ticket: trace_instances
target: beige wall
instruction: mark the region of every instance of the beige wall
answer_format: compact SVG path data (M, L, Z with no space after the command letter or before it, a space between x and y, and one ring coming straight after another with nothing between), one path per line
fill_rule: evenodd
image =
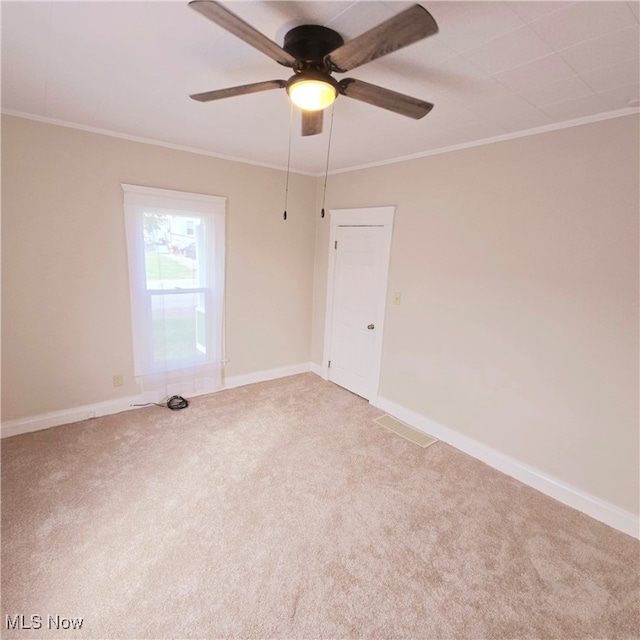
M2 418L8 420L137 394L139 390L132 377L133 370L125 238L121 183L227 196L227 297L226 314L228 375L238 375L309 362L314 235L315 178L292 174L289 187L288 222L282 220L285 180L283 172L11 117L2 117ZM113 388L112 375L124 374L125 387Z
M638 214L639 210L638 117L631 116L391 165L329 176L326 208L397 205L390 267L389 294L385 323L380 395L587 492L633 512L638 512ZM317 220L312 360L320 364L322 356L329 221ZM390 303L394 291L403 294L400 307Z
M633 512L638 512L638 118L627 117L403 163L330 176L325 208L397 205L388 293L402 292L402 305L389 304L386 317L380 395L587 492ZM284 173L11 117L2 117L2 417L6 420L137 394L133 380L125 241L121 182L228 197L227 244L227 375L246 374L312 360L319 364L322 356L329 219L317 216L323 180L293 174L290 184L288 223L282 221ZM125 387L112 388L112 374L124 373Z

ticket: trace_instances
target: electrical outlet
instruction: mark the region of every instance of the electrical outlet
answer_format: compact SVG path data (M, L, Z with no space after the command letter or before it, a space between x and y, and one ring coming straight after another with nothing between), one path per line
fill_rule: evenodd
M117 375L113 375L113 386L116 387L123 386L124 382L123 379L123 375L119 374L115 374Z

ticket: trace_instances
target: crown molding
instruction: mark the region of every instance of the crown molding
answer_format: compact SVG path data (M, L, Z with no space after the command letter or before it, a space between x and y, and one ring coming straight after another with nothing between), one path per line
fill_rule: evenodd
M121 139L129 141L171 149L238 163L283 171L287 171L286 167L213 152L188 146L171 143L150 138L141 137L123 133L46 117L25 112L1 109L0 114L40 122L87 132ZM294 173L314 177L322 174L297 170L290 168L290 173Z
M381 161L329 171L327 175L335 175L359 170L404 162L417 159L449 153L475 147L513 140L519 138L537 135L559 130L580 126L597 122L640 113L640 109L636 106L622 109L543 126L469 142L435 149Z
M607 112L502 135L434 149L399 157L328 171L326 175L335 175L414 160L517 139L627 116L640 114L639 107L629 107L623 109ZM317 172L303 171L283 166L260 162L238 157L221 154L192 147L122 133L18 111L2 109L1 114L69 128L131 141L205 156L233 162L294 173L317 178L325 176L325 171Z

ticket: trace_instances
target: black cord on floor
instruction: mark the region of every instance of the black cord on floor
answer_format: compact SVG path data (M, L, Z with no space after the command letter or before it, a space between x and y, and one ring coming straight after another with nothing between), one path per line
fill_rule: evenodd
M166 405L169 409L174 410L180 410L188 407L188 401L183 397L178 395L174 395L168 399Z
M183 397L178 395L174 395L167 400L166 403L152 403L154 402L139 404L131 404L130 406L142 407L145 406L153 405L161 407L166 407L174 411L183 409L188 407L188 401Z

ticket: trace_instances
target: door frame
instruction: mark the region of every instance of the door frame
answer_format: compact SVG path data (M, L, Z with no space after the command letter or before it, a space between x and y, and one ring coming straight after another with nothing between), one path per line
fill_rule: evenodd
M382 347L388 285L388 276L390 259L393 225L396 206L389 206L356 208L350 209L329 209L329 219L330 225L327 282L327 290L325 310L325 322L322 367L322 376L325 380L329 380L329 356L331 349L334 286L336 264L336 255L334 248L339 227L367 227L374 226L383 228L383 281L381 285L378 300L379 317L377 321L374 344L373 365L373 377L376 382L369 402L375 401L378 393L381 369L382 353Z

